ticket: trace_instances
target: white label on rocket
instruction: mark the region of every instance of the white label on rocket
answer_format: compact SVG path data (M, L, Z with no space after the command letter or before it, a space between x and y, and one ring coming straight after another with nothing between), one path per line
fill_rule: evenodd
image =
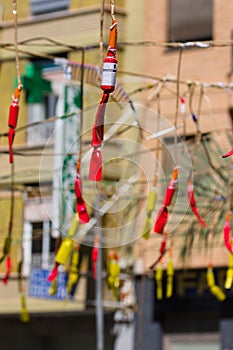
M115 86L116 81L117 65L118 64L114 63L105 62L103 63L102 72L102 81L101 85L106 86Z

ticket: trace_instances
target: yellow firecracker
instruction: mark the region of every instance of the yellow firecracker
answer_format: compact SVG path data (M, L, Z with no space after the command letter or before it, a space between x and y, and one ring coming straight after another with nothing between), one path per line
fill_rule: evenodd
M56 294L57 290L57 279L54 279L51 284L50 288L49 289L49 294L50 296L54 296Z
M146 210L146 218L143 225L142 234L141 234L145 239L149 239L150 235L151 228L153 225L151 216L153 211L155 207L157 197L156 184L157 180L157 176L155 176L153 184L153 188L150 192L148 198Z
M109 288L112 289L115 298L118 298L120 282L119 278L120 270L119 259L119 255L115 252L111 251L109 255L107 266L108 272L108 277L107 279Z
M212 294L220 301L224 301L226 299L226 295L225 294L221 288L215 284L215 279L212 266L210 265L209 264L206 275L208 287L209 287Z
M25 295L23 294L21 294L21 309L20 318L21 322L26 323L27 323L31 320L30 319L29 313L26 307L26 302Z
M166 297L169 298L172 296L173 292L173 284L174 268L172 258L170 257L167 264L167 282Z
M233 255L231 254L230 253L229 258L228 267L226 275L225 285L225 289L230 289L232 287L233 279Z
M78 281L79 274L78 271L79 253L79 247L80 246L76 247L74 251L72 256L71 265L68 278L67 286L67 290L68 294L70 294L74 286Z
M163 268L161 264L159 264L155 272L155 278L157 286L157 299L160 300L163 298L162 282L163 272Z

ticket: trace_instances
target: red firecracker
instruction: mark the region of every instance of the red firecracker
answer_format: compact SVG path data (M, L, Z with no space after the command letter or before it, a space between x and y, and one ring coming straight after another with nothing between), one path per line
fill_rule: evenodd
M163 206L160 210L157 216L157 218L154 227L154 232L157 233L163 233L163 230L168 219L168 212L167 208Z
M166 190L166 192L164 198L163 204L164 206L168 206L170 205L173 198L173 197L175 190L175 184L177 181L178 173L178 169L179 168L175 167L172 178Z
M89 221L89 216L86 207L86 205L83 199L81 190L82 184L80 175L77 171L76 175L75 184L76 206L76 210L79 216L80 222L81 223L88 223Z
M191 208L193 212L196 216L203 227L206 227L206 223L205 222L202 218L199 213L196 205L196 201L194 195L194 189L192 184L190 182L188 185L188 193L189 201Z
M223 231L224 236L224 240L226 248L233 254L232 243L231 245L230 238L230 230L231 232L230 220L231 216L229 211L226 216L226 219Z
M231 150L222 156L222 158L226 158L232 155L233 155L233 149Z
M99 248L99 240L97 235L96 235L93 249L92 250L92 255L91 259L92 263L92 276L95 280L96 278L96 266L98 258Z

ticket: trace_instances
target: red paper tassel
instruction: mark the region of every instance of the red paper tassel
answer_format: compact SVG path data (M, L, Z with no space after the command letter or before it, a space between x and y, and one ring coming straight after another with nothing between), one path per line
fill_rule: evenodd
M100 149L95 147L92 153L90 164L89 173L88 179L91 181L101 181L102 177L102 154Z
M225 158L231 156L233 153L233 148L232 150L223 155L222 158Z
M9 163L14 163L13 145L14 138L15 134L15 130L11 128L10 128L8 132L8 136L9 148Z
M76 204L76 210L79 216L80 222L81 223L88 223L89 221L89 217L84 200L83 199L81 189L82 184L80 174L78 173L76 173L75 186Z
M50 273L47 279L49 282L53 282L56 278L58 274L58 271L59 263L55 262L55 266L54 267Z
M4 284L7 284L9 279L12 265L10 256L7 256L6 263L6 273L2 280Z
M163 233L163 230L166 223L168 219L168 211L166 207L161 207L161 208L157 216L157 218L154 227L154 232L157 233Z

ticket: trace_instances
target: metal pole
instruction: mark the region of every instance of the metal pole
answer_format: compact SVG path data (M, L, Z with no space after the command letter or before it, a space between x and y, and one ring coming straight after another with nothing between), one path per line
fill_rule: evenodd
M97 261L96 272L96 330L97 346L97 350L104 350L104 326L103 305L103 301L102 280L102 226L102 219L101 215L99 211L99 201L97 201L96 210L96 233L98 234L99 242L99 248Z

